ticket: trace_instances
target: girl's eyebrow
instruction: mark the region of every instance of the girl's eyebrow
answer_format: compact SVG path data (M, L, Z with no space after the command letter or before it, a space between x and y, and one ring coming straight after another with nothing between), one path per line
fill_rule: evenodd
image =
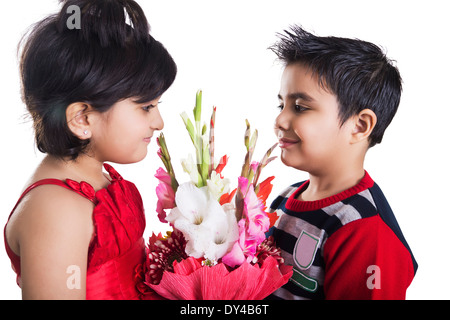
M301 99L307 102L313 102L316 100L309 95L303 92L294 92L296 93L292 93L288 94L287 98L293 100ZM283 100L283 97L279 94L278 93L278 98L279 100Z

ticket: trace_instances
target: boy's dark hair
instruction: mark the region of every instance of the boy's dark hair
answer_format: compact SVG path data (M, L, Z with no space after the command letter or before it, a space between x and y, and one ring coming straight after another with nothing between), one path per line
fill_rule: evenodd
M62 2L62 8L60 12L46 18L34 25L32 30L21 42L20 72L22 84L22 97L34 122L36 144L40 151L61 158L69 157L75 160L85 149L90 141L80 139L73 134L67 125L66 110L71 103L84 102L92 106L96 111L105 112L115 103L123 99L134 98L140 103L153 100L163 94L172 84L177 72L176 64L162 44L154 39L149 33L149 26L143 11L137 3L131 0L67 0ZM73 14L73 4L80 9L80 28L68 28L68 20Z
M398 70L386 56L379 47L371 43L355 39L332 37L318 37L306 31L299 26L293 26L284 35L279 34L280 40L269 48L287 65L299 62L311 69L313 73L318 76L320 85L337 96L339 107L339 116L342 124L352 116L357 114L364 109L370 109L377 115L377 122L369 138L369 148L381 142L385 130L392 120L398 108L402 89L402 81Z

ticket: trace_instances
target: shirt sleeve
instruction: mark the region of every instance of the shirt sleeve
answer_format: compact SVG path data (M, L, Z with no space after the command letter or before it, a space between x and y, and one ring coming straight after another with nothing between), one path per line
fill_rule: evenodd
M328 238L324 245L323 252L325 267L324 289L326 299L405 299L406 291L414 276L412 259L409 252L395 234L378 215L357 220L346 224Z

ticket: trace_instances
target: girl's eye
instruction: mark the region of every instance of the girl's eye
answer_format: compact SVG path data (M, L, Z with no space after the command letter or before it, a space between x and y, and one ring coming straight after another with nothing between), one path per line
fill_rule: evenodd
M156 106L152 104L151 104L150 105L144 106L141 108L145 111L148 112ZM160 100L157 104L158 105L162 103Z
M155 107L153 105L149 105L147 106L142 107L143 110L147 112L151 111L149 110Z
M281 104L278 106L277 107L280 111L281 112L284 108L285 107Z

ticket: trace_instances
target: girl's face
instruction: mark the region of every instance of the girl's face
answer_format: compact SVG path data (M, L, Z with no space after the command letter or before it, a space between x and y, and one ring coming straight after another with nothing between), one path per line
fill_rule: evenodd
M163 130L164 124L158 109L158 105L160 97L147 103L136 103L130 98L117 102L106 112L101 115L101 119L96 126L92 127L91 150L94 157L102 162L107 161L122 164L139 162L144 159L147 154L147 149L155 130Z

